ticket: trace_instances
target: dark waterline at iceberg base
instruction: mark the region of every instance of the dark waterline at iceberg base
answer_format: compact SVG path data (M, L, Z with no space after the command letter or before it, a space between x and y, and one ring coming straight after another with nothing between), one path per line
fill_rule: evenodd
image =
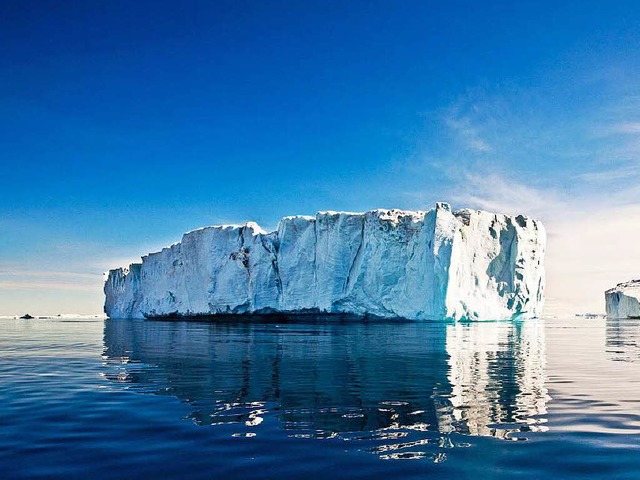
M339 322L320 319L308 323L208 322L126 320L0 320L0 401L4 407L0 423L0 466L3 478L212 478L388 478L393 475L409 478L637 478L640 474L640 320L610 320L558 319L466 324L441 323Z

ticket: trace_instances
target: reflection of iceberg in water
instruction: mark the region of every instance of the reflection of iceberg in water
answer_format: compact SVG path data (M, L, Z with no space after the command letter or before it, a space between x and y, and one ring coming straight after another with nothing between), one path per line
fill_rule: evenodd
M640 337L640 319L622 319L608 318L606 321L606 352L610 355L612 360L618 361L635 362L640 361L640 343L638 340Z
M107 320L105 324L105 376L136 391L175 396L189 405L191 418L199 425L232 425L236 436L257 436L273 418L283 431L294 437L343 439L356 448L369 450L385 458L430 458L438 462L445 458L447 448L470 443L472 436L489 435L513 439L542 421L547 397L544 387L544 339L539 322L471 324L415 323L312 323L308 324L218 323Z
M539 320L513 323L473 324L450 324L447 330L446 347L450 357L450 370L448 376L452 392L450 400L453 410L452 429L475 436L489 436L508 438L513 431L545 431L543 416L546 412L546 403L549 398L545 383L544 363L545 359L544 326Z

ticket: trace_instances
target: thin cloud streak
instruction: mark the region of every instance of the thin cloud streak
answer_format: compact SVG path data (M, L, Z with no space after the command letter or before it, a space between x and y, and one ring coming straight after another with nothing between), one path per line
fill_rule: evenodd
M60 278L74 278L79 280L86 279L95 279L102 276L102 274L98 273L75 272L57 271L40 271L18 270L14 270L8 271L4 270L0 270L0 277L6 276L11 277L43 278L51 277Z
M611 130L613 133L630 134L640 134L640 122L627 122L612 126Z
M608 169L604 170L589 172L578 175L578 178L583 181L597 184L601 184L621 180L628 180L640 176L640 165L632 164L622 165L617 168Z
M45 282L21 281L0 280L0 290L38 291L50 291L54 290L67 291L72 291L95 292L100 290L101 281L99 284L75 283Z

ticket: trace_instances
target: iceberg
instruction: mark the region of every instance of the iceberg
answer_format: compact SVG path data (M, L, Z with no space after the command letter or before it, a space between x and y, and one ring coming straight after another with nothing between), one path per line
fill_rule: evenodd
M640 318L640 280L634 280L627 282L618 284L617 286L605 292L606 313L609 318Z
M185 233L179 243L142 257L142 262L109 271L105 286L105 313L112 318L193 317L224 315L285 313L296 314L326 313L417 320L451 319L456 320L492 320L535 317L540 315L544 302L545 275L543 264L546 236L542 222L521 215L511 216L467 209L452 211L447 203L439 203L429 211L377 210L361 213L327 211L311 216L284 216L274 232L266 232L255 223L206 227Z

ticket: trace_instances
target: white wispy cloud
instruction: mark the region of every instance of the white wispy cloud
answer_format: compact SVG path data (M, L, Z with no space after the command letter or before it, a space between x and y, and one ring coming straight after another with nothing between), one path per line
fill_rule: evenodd
M581 195L570 197L553 188L536 187L496 174L485 177L477 174L470 174L465 177L466 192L457 195L455 199L462 204L488 210L512 213L524 213L540 218L546 226L548 237L546 261L548 305L546 311L551 314L591 311L601 312L604 308L604 291L617 283L640 276L640 243L632 240L640 237L640 204L625 204L616 200L625 196L608 198L592 197L587 190Z
M485 108L488 104L474 91L469 91L443 112L443 122L455 140L462 149L481 154L491 152L493 147L485 134L485 129L490 128L495 123L494 112L493 108L489 109Z
M560 193L551 189L543 190L527 184L521 180L517 180L495 172L489 173L485 172L469 171L459 174L460 185L464 185L464 188L456 189L453 195L453 201L461 204L474 206L480 209L514 214L525 212L532 216L542 216L548 213L550 204L555 209L567 211L568 207L566 201Z
M474 126L471 119L467 117L462 117L451 114L445 118L446 125L462 140L466 147L476 152L486 153L491 151L492 149L488 142L482 138L478 128Z
M640 123L637 119L640 98L621 94L581 110L581 116L551 108L555 116L545 116L545 95L522 95L520 90L513 99L505 99L504 91L493 96L476 92L464 95L447 110L442 124L454 134L452 143L435 161L432 157L422 165L425 171L440 170L448 182L446 195L455 205L514 214L525 214L542 220L547 228L548 242L546 262L547 274L547 313L604 312L604 291L622 281L640 277L640 234ZM406 194L423 203L434 195L432 191L415 190ZM539 159L545 161L544 166L532 168ZM412 168L417 169L414 158Z

